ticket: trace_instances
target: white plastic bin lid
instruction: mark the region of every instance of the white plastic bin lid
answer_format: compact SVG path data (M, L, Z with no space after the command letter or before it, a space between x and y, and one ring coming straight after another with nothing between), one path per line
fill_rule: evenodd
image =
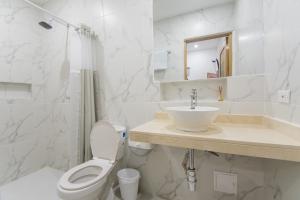
M126 169L119 170L117 174L118 177L120 181L129 182L135 182L140 178L140 174L138 170L133 169L129 168L124 168Z

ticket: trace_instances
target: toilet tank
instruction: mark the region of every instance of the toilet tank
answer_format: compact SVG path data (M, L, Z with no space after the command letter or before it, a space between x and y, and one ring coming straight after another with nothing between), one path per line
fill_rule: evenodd
M115 129L117 134L119 135L120 139L119 147L116 160L120 160L124 155L125 147L125 143L127 136L127 132L126 127L119 125L113 125L113 126Z

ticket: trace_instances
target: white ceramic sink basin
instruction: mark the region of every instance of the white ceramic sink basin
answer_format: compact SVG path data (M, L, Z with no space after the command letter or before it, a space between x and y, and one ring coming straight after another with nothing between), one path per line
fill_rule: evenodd
M207 131L209 126L215 119L218 113L219 109L220 108L210 107L206 107L198 106L194 109L189 108L191 107L185 106L180 106L178 107L167 107L166 110L174 122L176 129L184 131L195 132L200 132Z

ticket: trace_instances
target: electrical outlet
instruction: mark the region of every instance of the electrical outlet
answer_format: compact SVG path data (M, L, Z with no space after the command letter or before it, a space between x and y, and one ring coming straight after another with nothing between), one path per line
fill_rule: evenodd
M278 91L278 102L281 103L285 103L289 104L290 102L291 90L282 90Z
M222 172L214 171L214 191L230 194L237 194L237 174L227 173Z

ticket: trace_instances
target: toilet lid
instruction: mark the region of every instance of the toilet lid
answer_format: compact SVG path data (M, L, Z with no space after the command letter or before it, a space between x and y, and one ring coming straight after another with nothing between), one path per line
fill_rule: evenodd
M105 121L98 121L94 126L91 132L90 139L91 146L93 157L98 158L109 160L113 162L117 159L116 158L118 151L120 139L119 135L116 132L115 128L109 123Z

